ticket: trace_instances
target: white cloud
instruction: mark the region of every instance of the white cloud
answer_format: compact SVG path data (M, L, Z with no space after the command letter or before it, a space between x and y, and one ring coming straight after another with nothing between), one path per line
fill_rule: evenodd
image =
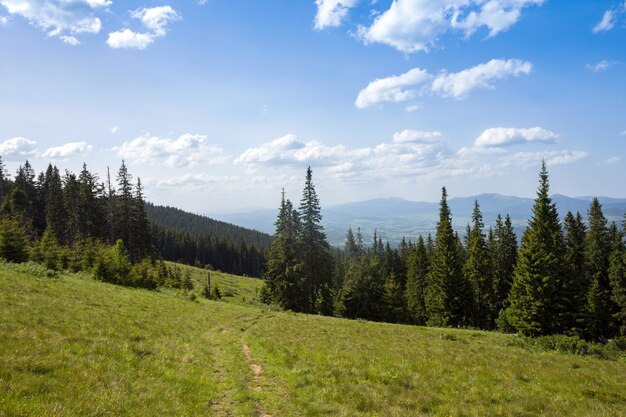
M65 43L74 46L78 45L81 43L76 37L72 36L64 35L59 36L59 38Z
M145 27L152 32L143 33L135 32L128 28L118 31L109 33L107 44L113 49L123 48L143 50L155 41L159 37L165 36L167 32L166 28L169 23L180 20L183 17L170 6L159 6L157 7L138 9L130 12L131 17L140 20Z
M385 12L379 15L369 27L360 26L356 35L365 43L380 43L388 45L404 53L410 53L428 50L436 43L437 39L451 29L462 30L467 37L483 26L489 29L489 35L494 36L500 32L507 30L519 20L522 9L528 6L542 4L544 0L395 0Z
M450 148L450 142L443 139L443 134L437 131L427 132L404 130L393 135L393 140L369 147L349 148L343 145L328 146L318 141L303 141L291 134L279 138L243 152L236 162L247 165L251 172L257 172L254 183L265 183L277 175L288 176L308 165L318 168L322 174L336 181L350 183L367 183L391 179L410 182L418 178L425 181L462 176L485 176L508 172L505 168L513 166L523 169L536 168L543 158L551 165L573 163L587 156L587 152L566 150L538 152L521 152L512 154L502 147L476 147L462 148L456 151Z
M401 75L378 79L371 82L359 93L355 103L356 107L362 109L378 103L387 102L400 102L408 100L414 97L419 93L414 86L424 83L432 77L424 70L419 68L414 68Z
M119 130L120 128L116 126L115 126L111 128L110 131L111 134L116 134Z
M181 15L168 5L169 6L161 6L150 8L139 9L131 12L131 17L141 20L141 21L145 27L153 31L156 36L164 36L166 33L166 27L169 23L182 19Z
M490 61L456 73L440 73L432 82L431 88L432 93L445 97L450 97L458 99L465 98L472 90L480 88L493 88L492 81L504 79L510 76L518 76L522 74L529 74L532 70L532 64L526 61L511 59L507 60L493 59Z
M92 149L92 146L83 141L78 142L73 142L65 144L61 146L48 148L40 157L51 159L67 159L71 157L76 156L84 155Z
M461 29L465 31L466 36L470 36L478 29L482 26L486 26L489 30L489 36L492 37L503 31L505 31L516 23L521 16L521 12L524 7L532 5L539 5L543 3L543 0L489 0L474 3L480 4L480 9L471 11L464 16L462 10L457 10L452 14L451 26L456 29Z
M502 167L515 166L523 168L527 168L536 167L543 159L548 166L561 165L569 164L580 160L588 156L588 152L580 151L563 150L561 151L550 151L528 152L520 152L504 157L502 161Z
M419 109L419 105L413 104L408 106L405 109L405 111L409 113L417 111Z
M315 162L316 164L327 165L332 164L341 159L344 154L346 149L343 145L332 147L327 147L317 141L301 142L294 134L287 134L255 148L249 148L236 159L234 163L253 164L268 164L272 165L291 164L303 164Z
M611 30L615 23L615 18L616 13L612 10L605 11L601 20L593 29L593 33L597 33Z
M439 136L438 132L420 132L412 134L399 132L396 136L401 142L382 143L372 147L350 149L343 145L328 146L318 141L301 141L294 135L287 135L257 147L246 150L235 162L248 165L254 170L264 167L275 168L284 170L285 166L298 167L312 165L325 168L325 172L335 178L343 181L358 182L399 176L403 177L425 172L428 168L436 165L448 152L445 145L431 141ZM403 139L415 135L414 142ZM429 143L418 143L420 139Z
M507 150L497 147L479 147L474 146L470 147L463 147L459 149L456 153L459 157L464 158L471 158L489 156L505 154Z
M199 174L187 174L162 180L148 180L147 184L151 186L155 186L159 188L169 188L195 191L206 190L212 186L227 183L238 182L241 178L234 176L218 176L201 173Z
M8 17L0 15L0 25L3 25L8 23L9 19Z
M403 74L374 80L359 93L355 102L356 107L362 109L372 105L387 102L401 102L420 96L429 94L447 98L454 98L460 100L466 98L472 90L478 89L493 88L493 82L512 76L516 77L523 74L528 74L533 70L530 62L513 59L506 60L498 59L493 59L490 61L456 73L449 73L444 70L435 76L420 68L414 68Z
M36 141L21 137L15 137L0 143L0 157L7 159L20 159L25 157L34 156L36 155Z
M358 0L315 0L317 8L317 13L315 19L315 29L321 30L327 27L338 27L347 16L350 9L354 7L358 2Z
M80 43L74 35L85 34L95 34L100 32L102 25L101 20L94 13L111 5L113 1L107 0L59 0L55 1L47 0L0 0L0 4L6 8L10 15L17 15L24 18L51 37L58 37L66 43L73 45Z
M407 129L399 132L394 133L393 138L393 143L431 143L438 142L442 138L443 134L438 131L418 131Z
M604 59L595 64L591 65L587 65L587 68L595 72L601 72L608 69L610 67L614 65L620 63L617 61L611 61Z
M617 163L621 161L622 159L621 157L615 156L613 157L611 157L606 160L606 164L608 165L612 165Z
M558 134L540 127L526 128L506 128L500 127L498 128L490 128L483 131L479 137L474 141L474 146L478 148L493 147L501 147L516 144L534 142L552 143L558 138Z
M163 163L167 166L172 167L193 167L199 163L208 164L215 164L224 162L226 158L223 154L223 148L213 145L209 145L206 136L194 134L183 134L178 139L163 138L146 135L138 137L130 141L123 143L121 147L116 148L118 157L138 163L147 163L152 164Z
M154 35L150 33L136 33L127 28L123 30L109 33L107 41L106 41L109 46L114 49L124 48L144 50L149 45L154 42Z

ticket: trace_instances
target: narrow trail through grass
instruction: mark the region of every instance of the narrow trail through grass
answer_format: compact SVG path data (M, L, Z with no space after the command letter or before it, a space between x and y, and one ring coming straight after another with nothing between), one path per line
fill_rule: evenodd
M137 290L102 283L80 275L62 274L54 278L37 275L37 271L17 271L14 266L0 264L0 416L215 416L219 417L358 416L612 416L626 416L626 360L602 360L591 357L528 351L511 345L513 336L494 333L383 324L271 311L254 306L250 299L257 283L242 279L245 290L233 287L232 303L201 300L193 302L168 292ZM237 277L225 277L235 286Z

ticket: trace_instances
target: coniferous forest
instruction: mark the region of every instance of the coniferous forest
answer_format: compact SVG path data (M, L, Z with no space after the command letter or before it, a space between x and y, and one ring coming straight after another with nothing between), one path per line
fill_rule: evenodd
M174 212L185 224L195 227L195 233L172 226L167 217L168 211L145 203L140 179L134 180L123 160L114 178L109 171L104 181L88 170L86 164L78 175L66 170L62 175L59 168L50 164L46 170L37 175L28 160L19 169L11 180L0 158L0 257L11 262L33 261L42 264L52 272L60 270L85 271L100 280L124 285L154 289L160 286L189 290L192 286L191 280L176 266L167 266L162 260L175 260L180 262L239 274L260 275L264 259L263 248L257 250L255 244L262 246L265 235L226 224L206 225L208 219L191 223L187 218L192 215L178 210Z
M242 275L263 276L265 283L261 295L263 302L294 311L398 323L520 332L528 336L562 334L601 341L626 333L626 250L625 245L626 213L621 227L608 222L597 199L593 199L586 215L568 212L561 220L549 193L549 176L544 162L540 170L538 191L529 224L519 242L508 215L498 216L495 227L485 228L478 200L463 237L453 230L447 192L443 187L436 233L403 241L396 249L375 234L372 243L364 242L360 229L348 229L344 248L330 248L321 224L322 213L310 166L306 172L305 185L297 208L283 190L274 237L171 208L154 206L144 201L141 179L134 181L124 161L113 179L109 171L103 181L84 166L78 175L51 165L37 176L27 160L11 180L0 160L0 257L12 262L35 261L52 271L63 269L89 272L102 281L148 288L164 286L190 290L191 282L177 266L166 266L165 259Z
M531 218L519 244L508 215L498 216L495 227L484 228L479 202L475 202L472 220L462 237L452 229L447 190L443 187L436 235L417 236L417 241L405 240L395 249L375 234L372 243L363 242L360 229L348 229L343 249L330 249L324 235L320 202L314 188L311 169L307 170L305 186L298 208L282 193L274 240L269 250L263 300L289 310L389 322L448 327L457 327L516 332L529 336L561 334L599 341L626 334L626 213L621 227L608 222L597 199L593 199L586 215L568 212L561 223L556 205L551 201L547 168L543 162L539 176L539 184Z

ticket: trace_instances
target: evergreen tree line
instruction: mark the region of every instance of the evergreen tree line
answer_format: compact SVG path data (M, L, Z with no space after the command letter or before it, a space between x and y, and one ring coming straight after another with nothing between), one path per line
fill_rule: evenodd
M23 230L29 250L14 260L29 258L40 262L44 255L48 256L50 269L66 268L72 263L72 269L82 269L84 262L72 262L70 257L91 253L89 246L100 248L102 244L114 245L121 239L130 266L148 258L154 263L157 258L210 268L241 275L260 276L266 255L254 245L267 249L270 239L268 235L198 216L176 209L157 207L145 202L140 178L135 183L123 160L114 181L108 171L105 182L89 171L85 164L78 175L68 171L62 174L58 168L50 164L46 170L37 175L28 160L19 167L13 179L9 178L0 157L0 216L13 222L13 226ZM128 284L153 287L169 280L152 276L152 283L148 283L144 277L140 280L130 280ZM111 281L120 282L127 268L118 268L119 272L108 271ZM102 254L101 258L114 259L112 254ZM12 227L6 222L5 229ZM88 260L89 268L94 265Z
M597 199L592 201L585 220L582 214L568 212L561 223L555 205L549 195L549 181L545 163L540 171L540 183L530 219L519 246L510 217L498 216L495 226L485 230L479 204L475 202L471 223L462 237L453 230L446 189L442 190L439 219L435 236L419 236L416 242L403 240L394 250L374 233L373 244L365 246L360 230L348 229L344 250L334 251L334 262L327 260L314 276L318 288L323 284L327 295L323 309L311 304L311 298L320 300L320 294L306 291L310 288L304 254L303 226L308 199L303 198L299 211L283 195L276 227L276 236L269 253L265 300L296 311L332 313L343 317L434 326L461 327L517 332L530 336L565 334L593 340L604 340L619 335L626 335L626 213L621 229L614 223L609 224ZM319 241L311 247L328 257L328 246ZM318 200L316 224L321 234ZM307 174L307 184L310 179L310 169Z
M29 260L40 263L50 270L55 271L64 269L90 272L98 279L119 284L150 288L165 285L181 289L185 286L184 277L175 269L167 267L162 260L156 258L148 219L146 214L140 178L134 183L123 160L114 185L108 172L106 182L101 182L97 175L90 172L85 164L78 175L66 170L62 176L57 167L50 164L46 170L37 175L28 160L19 167L14 178L10 179L0 157L0 258L13 262L24 262Z
M266 260L266 253L271 242L271 236L260 232L225 223L170 207L157 206L147 203L146 210L151 223L154 244L158 254L164 259L210 269L214 269L238 275L260 277Z
M259 252L255 245L248 247L244 240L239 240L237 245L227 239L219 239L214 234L207 236L174 230L162 226L158 223L151 222L153 241L158 254L163 259L195 266L212 270L217 270L237 275L260 277L266 260L264 252Z

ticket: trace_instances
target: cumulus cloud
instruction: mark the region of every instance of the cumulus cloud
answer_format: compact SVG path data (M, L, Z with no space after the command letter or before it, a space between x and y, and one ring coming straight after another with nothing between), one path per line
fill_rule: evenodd
M8 159L21 159L25 157L35 156L37 152L36 149L37 142L23 137L15 137L0 143L0 154L3 158Z
M431 143L438 142L442 138L443 134L438 131L419 131L407 129L399 132L394 133L393 138L393 142L398 143Z
M131 17L140 20L145 28L151 32L136 32L128 28L122 30L109 33L107 44L112 48L117 49L122 48L143 50L153 43L157 38L165 36L167 32L166 28L169 23L182 19L182 16L170 6L160 6L156 7L138 9L130 12Z
M485 130L481 134L474 142L474 146L479 148L490 147L501 147L515 144L535 142L552 143L558 138L558 134L540 127L526 128L509 128L499 127L497 128L490 128Z
M294 134L288 134L254 148L249 148L236 159L234 163L253 164L269 164L273 165L306 163L317 162L318 164L327 165L339 160L345 151L345 147L341 145L333 147L327 147L317 141L302 142Z
M601 20L592 30L594 34L595 33L603 32L611 30L614 27L616 14L612 9L605 11Z
M349 10L355 6L358 2L358 0L316 0L317 12L315 19L315 29L320 30L329 27L335 27L340 26L343 20L347 17Z
M163 163L167 166L172 167L192 167L201 162L204 164L215 164L224 162L226 158L223 154L223 148L215 145L208 144L208 138L204 135L192 134L184 134L176 139L164 138L155 136L145 135L123 143L120 148L116 148L118 157L138 163L147 163L152 164Z
M51 37L58 37L64 42L71 45L77 45L81 42L74 35L87 34L96 34L100 32L102 25L100 18L96 17L96 12L107 7L112 4L112 0L64 0L60 1L40 0L0 0L0 5L4 6L10 15L16 15L22 17Z
M573 163L587 156L586 152L569 150L509 153L506 147L476 147L462 148L456 151L450 148L450 142L443 139L443 134L437 131L427 132L406 129L395 133L391 140L372 146L357 148L349 148L343 145L328 146L319 141L304 141L292 134L287 135L245 151L237 158L236 163L245 164L253 171L265 170L258 173L255 182L266 182L270 178L276 178L268 172L278 173L289 176L292 169L298 170L307 165L312 165L320 169L322 173L337 181L352 183L364 183L388 179L412 181L417 178L424 181L470 175L485 176L504 172L503 168L514 166L521 169L536 168L543 158L551 165ZM542 134L526 134L530 137L546 135Z
M47 149L40 157L51 159L67 159L71 157L76 156L84 155L92 149L92 146L83 141L78 142L72 142L56 147L52 147Z
M371 82L359 93L355 102L356 107L362 109L372 105L387 102L400 102L409 100L415 97L429 94L445 98L464 99L475 89L485 89L494 88L493 83L498 80L502 80L512 76L516 77L524 74L528 74L533 70L530 62L513 59L506 60L498 59L492 59L491 61L454 73L450 73L444 70L437 75L432 75L420 68L415 68L401 75L378 79Z
M0 25L2 25L7 24L9 20L8 17L0 15Z
M161 6L150 8L141 8L130 13L132 17L140 20L146 28L151 29L156 36L164 36L166 33L166 26L170 23L181 19L181 15L168 5L169 6Z
M137 33L127 28L123 30L109 33L106 43L112 48L117 49L122 48L143 50L152 43L154 42L155 37L150 33Z
M365 43L380 43L388 45L404 53L411 53L428 50L436 43L437 39L450 30L459 30L464 32L465 36L469 36L481 27L487 27L490 37L508 29L520 19L522 10L529 6L542 4L544 0L394 0L388 10L379 15L370 26L359 26L357 33L358 37Z
M493 81L504 79L510 76L516 77L523 74L529 74L532 70L532 64L526 61L511 59L507 60L493 59L488 62L476 66L456 73L441 73L434 79L430 88L431 92L437 95L459 99L465 98L472 90L482 88L493 88Z
M425 70L418 68L413 68L404 74L378 79L371 82L359 93L355 102L356 107L362 109L378 103L389 102L400 102L408 100L414 97L419 93L415 86L424 83L432 77Z
M448 153L445 145L430 140L434 137L438 137L438 132L420 132L415 134L398 132L400 142L385 142L375 146L360 148L348 148L344 145L328 146L318 141L301 141L294 135L287 135L257 147L246 150L235 162L247 165L255 170L261 167L277 168L286 166L299 167L309 165L324 167L326 173L339 180L357 182L394 177L404 177L426 172L428 168L434 166ZM424 139L428 143L419 143L420 137ZM414 141L407 140L402 141L406 136ZM262 174L259 178L265 178Z

